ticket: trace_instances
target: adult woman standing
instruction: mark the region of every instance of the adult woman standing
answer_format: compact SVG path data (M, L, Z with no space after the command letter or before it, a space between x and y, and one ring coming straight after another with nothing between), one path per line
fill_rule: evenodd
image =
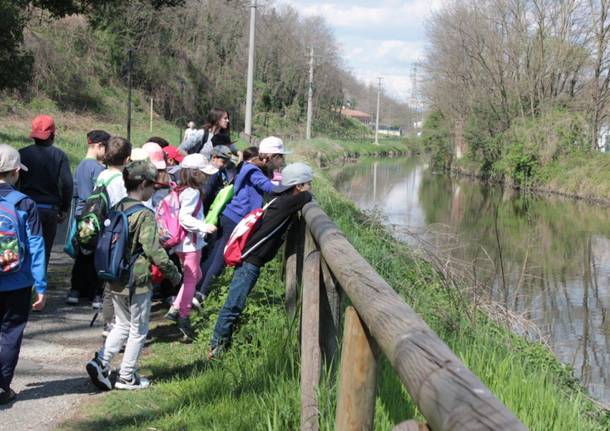
M227 112L218 108L213 108L208 114L206 122L202 129L195 131L185 138L179 148L181 150L188 154L201 153L209 160L211 157L213 147L212 138L216 135L221 134L230 135L230 120Z

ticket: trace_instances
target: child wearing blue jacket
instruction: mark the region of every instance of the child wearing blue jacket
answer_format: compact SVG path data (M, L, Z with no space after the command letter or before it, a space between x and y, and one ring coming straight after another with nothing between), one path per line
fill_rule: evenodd
M46 287L47 287L44 242L36 205L32 199L15 190L14 186L18 179L20 170L27 171L26 167L21 164L19 152L7 144L0 144L0 198L15 205L18 227L24 248L24 259L19 271L15 272L0 273L0 405L9 403L15 399L16 395L11 386L19 355L22 339L30 308L39 311L44 307ZM32 287L36 288L36 300L32 306Z
M207 258L202 264L203 280L198 288L197 301L202 302L209 293L211 284L214 278L222 273L225 266L224 259L224 249L233 230L243 217L253 210L263 206L263 195L275 192L277 188L265 174L268 169L279 169L284 163L284 155L290 153L284 149L283 141L279 138L273 136L263 139L260 143L257 156L244 164L234 182L234 197L224 210L221 216L216 239L214 246Z

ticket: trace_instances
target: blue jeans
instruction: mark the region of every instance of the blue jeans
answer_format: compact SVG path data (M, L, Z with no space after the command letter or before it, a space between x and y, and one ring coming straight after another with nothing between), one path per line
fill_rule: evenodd
M14 290L0 292L0 388L5 391L9 390L13 378L19 355L23 334L28 318L29 311L31 306L31 287Z
M215 277L221 274L225 266L224 257L224 249L230 237L232 232L237 224L227 217L222 216L219 225L216 238L212 249L207 258L201 265L202 275L202 282L198 285L197 290L206 296L209 294L212 282Z
M258 278L260 273L260 267L247 262L244 262L235 270L226 301L219 313L211 343L211 347L214 348L221 344L230 344L232 336L234 324L245 308L247 297Z

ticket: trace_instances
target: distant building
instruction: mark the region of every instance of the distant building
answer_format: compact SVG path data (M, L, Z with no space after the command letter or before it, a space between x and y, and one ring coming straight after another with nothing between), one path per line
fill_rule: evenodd
M379 124L379 134L387 136L392 136L399 137L403 135L403 132L401 128L397 126L388 126ZM374 126L373 129L374 131Z
M599 130L598 133L597 146L600 151L605 152L610 152L610 125L602 125Z
M355 119L361 122L366 125L369 125L371 122L371 117L368 113L348 108L344 106L341 110L341 114L346 117Z

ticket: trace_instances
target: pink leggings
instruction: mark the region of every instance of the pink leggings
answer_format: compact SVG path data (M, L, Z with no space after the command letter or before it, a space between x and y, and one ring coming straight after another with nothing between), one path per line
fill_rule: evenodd
M179 258L183 269L183 283L179 292L174 302L173 306L179 309L179 313L180 317L188 317L190 313L193 298L197 284L201 278L202 274L200 268L201 250L197 251L189 252L176 252Z

